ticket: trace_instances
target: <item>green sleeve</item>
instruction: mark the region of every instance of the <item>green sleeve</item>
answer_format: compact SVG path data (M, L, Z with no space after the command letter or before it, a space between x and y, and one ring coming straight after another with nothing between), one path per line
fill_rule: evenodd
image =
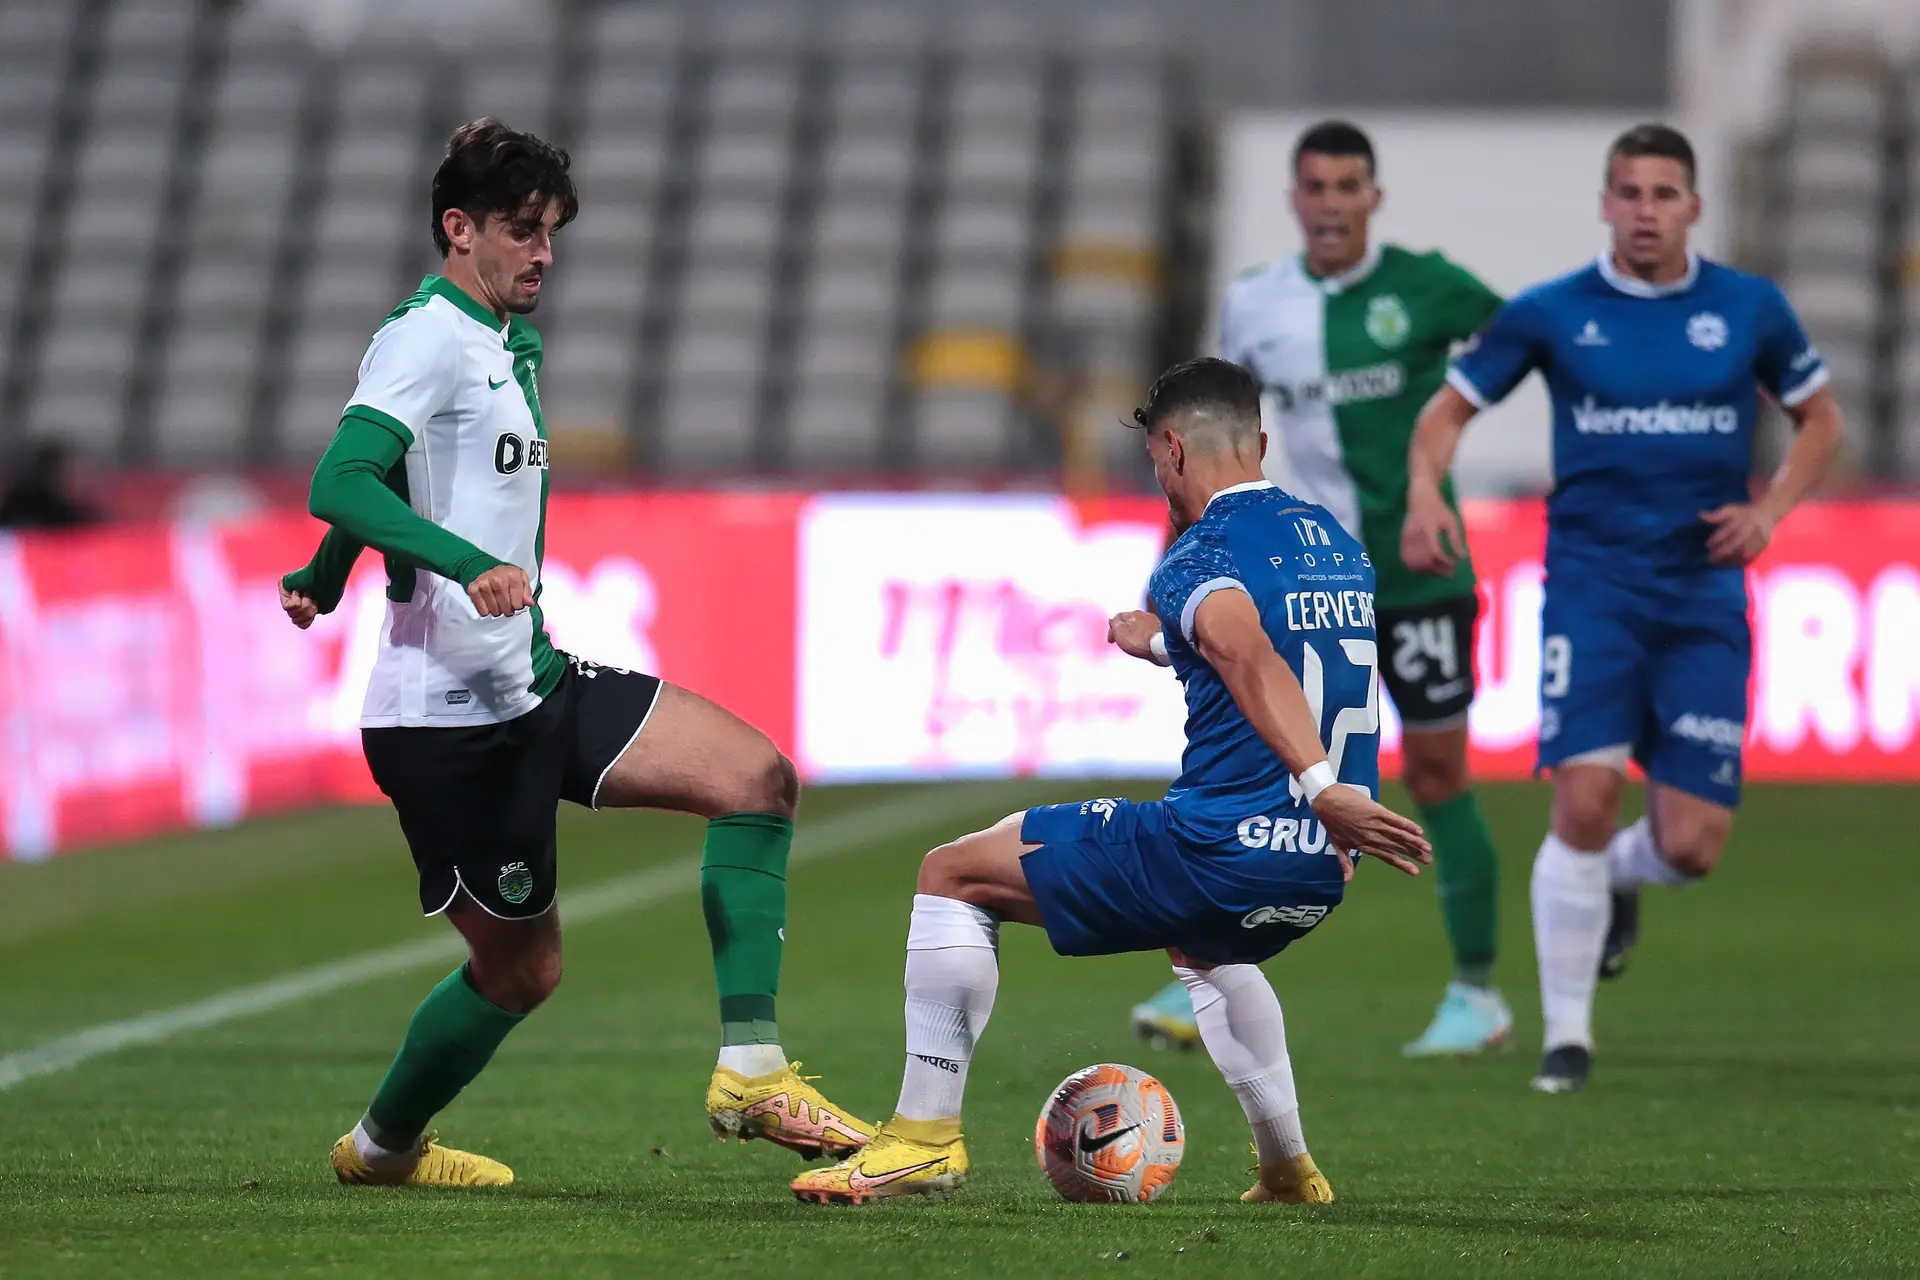
M1436 254L1450 286L1450 305L1447 310L1452 322L1448 336L1451 341L1464 341L1479 332L1504 303L1504 298L1468 269Z
M364 546L336 528L329 527L313 557L306 566L287 575L281 580L284 589L306 595L313 600L322 614L331 613L338 605L354 566Z
M347 411L313 478L309 499L309 511L347 538L380 551L393 560L423 568L466 586L483 573L503 563L456 535L416 513L394 488L406 482L401 463L411 436L406 427L378 411L355 405Z

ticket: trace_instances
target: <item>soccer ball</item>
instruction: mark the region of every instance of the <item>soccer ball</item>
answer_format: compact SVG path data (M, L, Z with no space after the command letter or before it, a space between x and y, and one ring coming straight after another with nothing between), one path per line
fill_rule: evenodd
M1061 1197L1072 1202L1148 1202L1156 1199L1172 1184L1184 1151L1184 1126L1178 1108L1163 1083L1131 1066L1108 1063L1087 1067L1065 1078L1044 1105L1036 1125L1035 1148L1040 1167Z

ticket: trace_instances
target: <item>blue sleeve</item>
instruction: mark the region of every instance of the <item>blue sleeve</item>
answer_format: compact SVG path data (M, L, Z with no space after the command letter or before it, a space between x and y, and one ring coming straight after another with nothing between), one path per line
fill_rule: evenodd
M1175 630L1191 647L1194 642L1194 617L1201 602L1213 592L1224 589L1247 590L1239 578L1239 570L1223 538L1212 528L1190 531L1154 571L1151 584L1156 610L1165 627Z
M1828 383L1829 377L1824 361L1805 333L1791 305L1778 287L1771 282L1765 282L1757 319L1758 325L1755 373L1762 386L1781 404L1790 408L1799 405Z
M1447 382L1479 409L1485 409L1507 397L1530 372L1542 363L1544 345L1538 303L1529 293L1507 303L1496 312L1481 331L1464 345L1448 372Z

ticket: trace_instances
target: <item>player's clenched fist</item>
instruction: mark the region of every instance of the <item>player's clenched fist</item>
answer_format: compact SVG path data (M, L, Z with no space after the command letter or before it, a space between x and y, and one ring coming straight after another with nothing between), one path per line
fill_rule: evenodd
M532 588L525 572L514 565L500 565L486 571L468 585L467 592L481 617L508 617L534 604Z
M1329 842L1338 850L1368 853L1411 875L1417 875L1422 864L1431 864L1431 847L1417 823L1378 804L1362 788L1346 785L1326 786L1310 805L1327 830Z
M1142 611L1124 611L1110 618L1108 640L1124 652L1133 657L1149 661L1157 661L1152 649L1153 638L1161 632L1161 622L1155 615Z
M312 599L303 593L290 591L283 586L280 589L280 603L290 620L301 630L309 629L319 612L317 605Z

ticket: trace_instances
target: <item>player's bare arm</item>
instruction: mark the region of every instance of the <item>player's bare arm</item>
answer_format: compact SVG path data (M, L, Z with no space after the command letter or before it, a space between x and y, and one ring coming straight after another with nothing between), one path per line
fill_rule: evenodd
M1268 638L1253 600L1242 591L1224 590L1207 595L1195 613L1194 641L1197 652L1221 677L1240 712L1297 778L1328 759L1318 725L1297 678ZM1418 824L1378 804L1359 788L1332 784L1309 802L1337 849L1371 853L1408 874L1418 874L1420 865L1432 862L1430 846Z
M1793 441L1765 494L1752 504L1728 504L1702 513L1701 518L1713 527L1707 546L1709 556L1716 564L1743 565L1753 562L1769 544L1773 531L1785 516L1823 481L1840 446L1844 426L1838 401L1829 388L1822 387L1799 404L1785 408L1797 427Z
M1464 554L1465 538L1458 518L1443 496L1441 487L1468 422L1477 414L1478 408L1451 384L1443 384L1422 410L1416 422L1409 453L1408 513L1402 528L1402 558L1413 571L1445 577L1453 573L1458 555Z
M1164 646L1163 631L1160 619L1152 613L1144 611L1124 611L1110 618L1108 641L1130 656L1162 666L1171 665Z

